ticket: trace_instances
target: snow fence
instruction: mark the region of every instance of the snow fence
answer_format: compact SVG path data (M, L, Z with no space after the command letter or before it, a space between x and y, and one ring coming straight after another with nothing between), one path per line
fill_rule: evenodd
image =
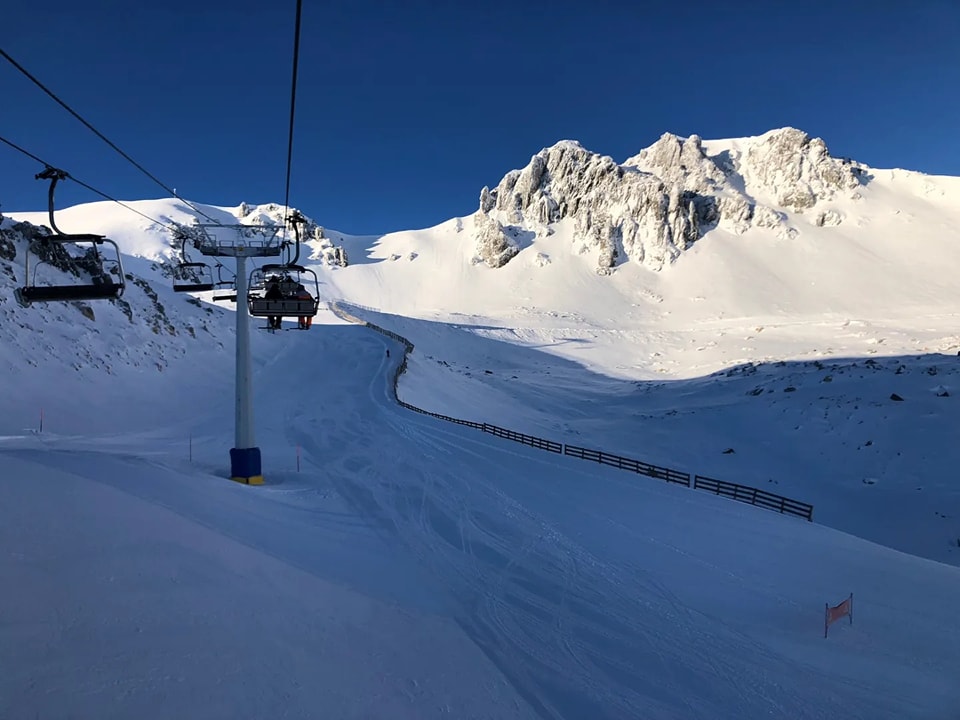
M396 368L392 379L393 395L397 403L406 409L453 423L477 429L489 434L539 449L612 467L671 483L706 491L719 496L812 521L813 517L813 505L762 490L757 488L697 475L692 480L689 473L655 465L603 451L574 446L526 434L489 424L466 420L432 412L415 406L400 399L398 392L399 377L406 371L408 355L414 351L414 345L407 338L352 314L337 301L329 303L332 312L342 319L368 328L394 340L404 346L404 356Z

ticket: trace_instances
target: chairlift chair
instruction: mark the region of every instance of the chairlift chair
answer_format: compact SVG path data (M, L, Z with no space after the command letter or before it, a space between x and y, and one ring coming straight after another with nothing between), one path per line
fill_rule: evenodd
M315 272L302 266L290 264L268 264L254 270L250 277L250 286L251 290L248 294L248 307L250 315L257 317L313 317L317 315L319 306L319 281ZM284 298L281 299L266 299L265 292L275 282ZM311 298L297 298L297 292L302 285L310 294Z
M236 285L235 277L225 280L223 277L223 271L227 268L218 262L217 265L217 280L215 284L217 289L226 294L216 294L211 297L214 302L223 301L236 302L237 298Z
M187 242L197 242L190 235L183 231L174 231L181 238L181 261L176 266L173 282L173 291L178 292L197 292L212 291L220 285L226 284L222 279L221 270L223 266L217 263L218 271L217 281L214 280L212 267L203 262L191 262L187 250Z
M27 307L35 302L48 302L114 299L121 297L125 288L125 278L119 248L115 242L103 236L92 234L65 234L56 226L54 215L54 196L57 182L68 177L67 173L58 169L48 167L37 175L36 179L47 179L51 181L48 193L48 207L50 226L54 234L31 241L25 259L25 285L15 290L15 297L22 306ZM91 278L89 282L37 284L37 271L41 265L49 265L58 247L65 252L66 245L91 246L81 261L81 269L89 271ZM112 257L104 259L99 251L105 244L113 248ZM37 258L32 275L30 268L30 254ZM79 259L67 254L72 261Z
M195 292L210 291L216 289L216 284L213 279L212 269L206 263L198 262L182 262L177 265L177 271L173 283L173 291L178 292Z

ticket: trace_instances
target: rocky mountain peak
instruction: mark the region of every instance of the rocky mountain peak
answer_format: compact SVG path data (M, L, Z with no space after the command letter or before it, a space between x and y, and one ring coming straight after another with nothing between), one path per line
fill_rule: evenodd
M741 172L748 190L773 198L780 207L790 210L801 211L811 207L819 201L833 197L837 192L856 189L861 183L860 172L850 161L832 157L822 139L812 138L801 130L787 127L767 133L750 146L741 162Z
M666 182L676 183L688 189L700 192L708 192L716 189L726 178L724 171L720 169L712 159L707 157L702 144L702 140L697 134L685 139L670 133L665 133L655 143L632 158L625 160L624 165L655 175Z
M851 162L831 157L823 141L793 128L784 128L731 144L731 148L710 154L698 134L683 138L666 132L652 145L619 165L611 158L587 150L579 142L564 140L535 154L524 168L507 173L495 188L483 188L475 220L478 260L499 268L520 251L513 238L532 231L537 237L552 234L552 225L567 219L573 220L574 242L581 252L595 248L598 272L606 273L622 262L633 261L657 270L675 259L709 230L718 227L740 234L754 227L775 228L788 237L797 233L788 223L788 212L802 212L842 191L850 191L862 184L860 172Z

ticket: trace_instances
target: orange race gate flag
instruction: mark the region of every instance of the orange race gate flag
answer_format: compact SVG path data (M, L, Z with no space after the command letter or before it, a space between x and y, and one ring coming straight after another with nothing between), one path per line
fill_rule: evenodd
M851 626L853 621L853 592L849 597L839 604L831 608L828 603L825 606L824 638L827 638L829 625L845 616L849 616Z

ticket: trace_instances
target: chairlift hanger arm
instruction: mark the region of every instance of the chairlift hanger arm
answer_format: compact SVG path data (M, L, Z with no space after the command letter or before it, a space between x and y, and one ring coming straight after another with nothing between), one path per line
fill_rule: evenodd
M288 219L293 228L295 235L295 254L292 260L289 261L287 265L296 266L299 260L301 241L301 235L300 228L302 223L305 223L305 217L297 210L293 210L290 214Z
M35 175L36 179L43 179L50 180L50 185L48 191L48 210L50 226L56 235L66 235L57 226L55 220L55 191L57 183L61 180L66 179L69 175L65 171L48 166L42 172Z

